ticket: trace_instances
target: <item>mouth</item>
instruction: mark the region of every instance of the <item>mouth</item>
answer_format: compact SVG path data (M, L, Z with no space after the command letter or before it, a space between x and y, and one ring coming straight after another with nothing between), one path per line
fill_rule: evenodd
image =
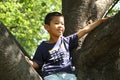
M59 33L63 33L63 28L62 30L61 28L57 30Z

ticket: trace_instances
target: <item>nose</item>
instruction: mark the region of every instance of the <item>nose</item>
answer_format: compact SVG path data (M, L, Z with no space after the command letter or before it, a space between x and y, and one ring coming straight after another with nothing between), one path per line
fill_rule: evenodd
M59 26L60 27L64 27L64 24L60 23Z

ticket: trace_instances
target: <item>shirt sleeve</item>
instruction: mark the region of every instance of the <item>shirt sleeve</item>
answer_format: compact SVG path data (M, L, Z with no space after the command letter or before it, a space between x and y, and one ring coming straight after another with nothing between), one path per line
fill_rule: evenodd
M70 50L74 49L78 47L78 37L76 33L71 35L70 34L67 38L69 39L69 48Z
M41 45L39 45L36 51L34 56L33 57L32 61L35 61L39 66L39 68L42 68L43 64L43 62L42 52L41 47L42 49Z

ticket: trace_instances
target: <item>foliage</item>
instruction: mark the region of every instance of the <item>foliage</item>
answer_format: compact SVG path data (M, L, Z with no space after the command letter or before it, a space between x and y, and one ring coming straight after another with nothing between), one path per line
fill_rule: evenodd
M46 32L43 27L44 23L43 20L44 22L44 17L48 12L53 11L57 11L61 12L61 0L46 0L48 1L42 0L1 0L0 3L0 21L3 22L16 38L21 45L27 52L28 53L32 56L37 47L43 39L48 39L49 37L49 36Z
M120 10L120 2L119 0L117 4L115 4L115 5L109 12L107 16L112 16L119 12Z

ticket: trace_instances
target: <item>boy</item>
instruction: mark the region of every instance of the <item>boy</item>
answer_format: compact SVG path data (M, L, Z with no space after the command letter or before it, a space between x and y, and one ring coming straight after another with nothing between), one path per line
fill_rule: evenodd
M45 24L44 26L46 30L47 30L50 35L50 39L48 41L44 41L39 45L33 58L33 60L30 60L30 59L26 57L27 61L34 67L32 68L38 69L42 69L42 75L44 76L44 80L77 80L75 75L74 74L75 69L72 65L72 59L70 55L71 55L71 51L78 46L78 40L83 36L92 30L96 27L103 22L107 20L107 18L101 19L92 23L88 25L84 28L76 33L65 37L63 35L65 29L64 24L64 18L62 14L58 12L54 12L47 14L45 18Z

